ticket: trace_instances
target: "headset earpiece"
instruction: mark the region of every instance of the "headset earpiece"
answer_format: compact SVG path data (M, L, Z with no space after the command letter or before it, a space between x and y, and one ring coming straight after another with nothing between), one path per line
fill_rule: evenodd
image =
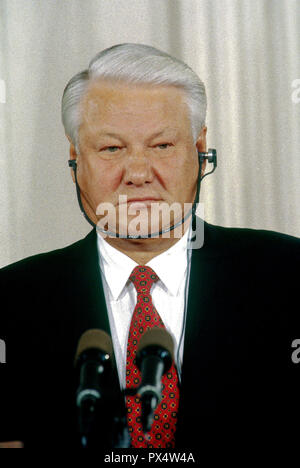
M214 169L217 167L217 153L216 149L209 148L207 152L198 152L198 154L199 160L202 164L206 158L208 162L209 163L213 163Z
M77 164L76 160L72 159L67 161L69 162L68 163L69 167L71 167L75 173L76 167L77 169Z

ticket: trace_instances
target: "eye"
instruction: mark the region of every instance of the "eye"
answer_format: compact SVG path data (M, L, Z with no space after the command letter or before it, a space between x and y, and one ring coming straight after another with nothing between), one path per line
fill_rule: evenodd
M154 146L160 149L166 149L171 146L173 145L170 143L161 143Z
M110 153L113 153L119 150L121 148L118 146L108 146L103 148L99 151L106 151Z

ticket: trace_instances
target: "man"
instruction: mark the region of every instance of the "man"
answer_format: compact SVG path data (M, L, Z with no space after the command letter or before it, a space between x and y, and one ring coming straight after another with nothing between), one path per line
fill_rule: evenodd
M0 441L23 441L25 446L77 446L77 426L75 400L78 377L72 366L79 338L86 330L98 328L107 332L112 338L116 367L111 378L112 397L107 399L108 415L126 414L132 447L161 448L204 448L207 443L217 444L224 439L234 444L245 442L255 447L281 435L291 427L291 422L298 414L299 371L291 358L293 341L300 332L298 315L292 301L296 298L296 262L299 257L299 242L296 238L272 232L225 228L204 224L204 243L202 248L191 248L193 221L200 222L192 214L205 164L199 155L206 152L206 98L203 83L187 65L152 47L134 44L122 44L103 51L92 60L88 69L72 78L65 89L62 104L63 123L70 143L70 163L80 205L88 221L95 227L83 240L63 249L32 257L0 270L2 306L1 337L7 345L7 363L1 367L1 415ZM139 341L146 331L154 327L165 328L172 336L175 348L173 365L164 377L162 399L154 413L154 422L148 434L141 427L141 400L122 392L140 384L141 377L135 358ZM94 445L106 448L108 443L102 432ZM166 221L165 210L173 206ZM114 214L106 216L111 207Z

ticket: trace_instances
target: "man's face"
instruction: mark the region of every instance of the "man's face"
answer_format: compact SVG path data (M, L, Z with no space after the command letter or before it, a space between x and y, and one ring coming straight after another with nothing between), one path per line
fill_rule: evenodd
M121 228L118 222L120 212L123 216L126 207L126 221L128 225L138 214L142 214L150 220L147 229L151 231L150 221L153 205L162 206L165 202L169 207L175 202L183 208L185 203L192 203L195 196L198 171L198 163L197 150L206 151L205 133L207 128L202 130L197 143L193 142L190 121L182 90L172 86L130 85L117 83L113 84L102 81L92 83L81 104L82 122L79 131L79 141L80 153L77 157L77 174L84 206L90 218L97 224L102 215L96 215L97 207L102 203L109 203L116 209L117 229ZM127 204L120 204L119 195L127 195ZM73 145L71 145L71 157L76 157ZM163 221L160 215L159 227L163 228ZM170 217L177 222L177 215Z

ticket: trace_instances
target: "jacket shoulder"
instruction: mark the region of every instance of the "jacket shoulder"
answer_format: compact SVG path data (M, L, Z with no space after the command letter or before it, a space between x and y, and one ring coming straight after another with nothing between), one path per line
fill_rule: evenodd
M274 231L247 228L227 227L219 226L205 223L204 234L204 243L209 247L217 249L220 251L231 253L236 252L241 252L242 250L260 254L271 254L276 253L278 256L284 254L289 255L293 254L300 255L300 239L296 237Z
M83 250L90 245L95 233L92 230L86 237L75 242L65 247L27 257L23 259L8 265L0 269L0 279L2 282L6 278L18 277L19 276L23 277L25 281L27 276L37 276L42 272L47 272L50 274L54 268L58 275L60 271L60 266L65 268L72 267L72 263L81 255Z

